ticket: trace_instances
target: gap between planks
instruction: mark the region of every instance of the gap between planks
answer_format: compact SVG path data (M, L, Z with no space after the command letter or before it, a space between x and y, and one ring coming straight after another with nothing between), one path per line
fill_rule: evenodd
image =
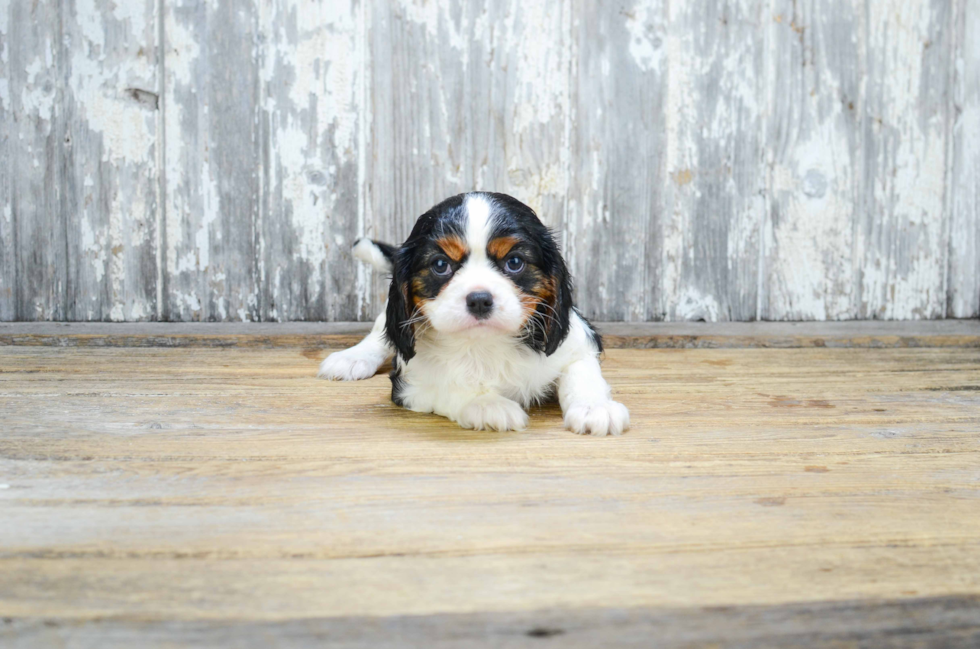
M794 348L819 347L848 348L980 347L980 320L940 320L936 321L906 321L666 323L595 323L607 348ZM207 323L23 323L0 323L0 346L134 347L340 347L356 344L370 330L371 322Z

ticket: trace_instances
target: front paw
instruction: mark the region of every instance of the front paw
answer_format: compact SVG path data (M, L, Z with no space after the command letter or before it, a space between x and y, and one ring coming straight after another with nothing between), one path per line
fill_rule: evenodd
M590 434L594 436L619 435L630 427L629 413L626 407L620 403L611 400L607 400L602 402L590 404L589 403L573 404L564 412L564 421L566 428L577 434Z
M504 397L492 394L486 394L474 399L464 406L457 420L461 427L479 430L494 430L498 431L521 430L526 428L528 421L528 416L518 403Z
M366 379L374 376L378 369L384 361L372 355L366 355L353 348L333 353L321 362L317 376L324 379L345 381Z

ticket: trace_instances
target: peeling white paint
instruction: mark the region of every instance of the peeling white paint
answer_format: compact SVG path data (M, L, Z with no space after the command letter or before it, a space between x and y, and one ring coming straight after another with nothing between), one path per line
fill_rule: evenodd
M425 28L428 36L460 53L464 69L469 64L466 33L470 30L465 18L457 25L449 15L453 5L449 0L400 0L399 8L408 20Z
M81 247L83 256L89 260L96 283L101 283L104 277L106 266L106 247L103 235L99 235L95 232L87 215L83 215L83 219L80 219Z
M47 122L51 121L54 109L56 94L56 83L52 76L54 72L50 64L45 64L40 57L35 57L26 69L27 77L27 83L23 86L21 94L21 108L25 114L35 116Z
M522 160L511 158L511 165L508 170L508 175L512 183L509 191L514 196L535 210L546 224L552 227L556 224L550 222L555 215L544 213L544 196L562 196L565 191L566 180L563 166L558 160L546 165L536 173L522 166Z
M720 307L714 296L702 293L692 287L685 287L677 299L675 309L675 318L684 321L696 321L715 322L719 321Z
M616 247L614 264L576 278L588 305L623 318L724 319L740 313L733 304L756 291L763 318L937 317L949 299L950 315L975 316L980 308L980 188L980 89L980 13L947 4L900 0L798 3L737 0L720 4L636 0L607 10L600 30L578 3L510 0L482 7L437 0L400 0L396 4L279 0L236 6L231 26L223 5L168 2L158 18L155 3L78 1L66 9L63 44L38 30L30 52L16 52L25 68L0 77L0 110L28 118L7 140L24 150L20 157L28 181L50 171L43 140L61 115L60 94L74 102L64 136L71 136L79 202L76 281L89 288L77 307L81 318L142 319L156 312L140 293L146 246L154 246L156 159L166 160L164 276L171 280L169 302L178 318L360 317L383 303L382 284L351 263L347 244L357 235L403 233L412 215L448 193L475 187L512 192L560 232L570 264L590 271L597 242ZM230 143L213 110L225 91L260 103L238 127L243 138ZM126 94L127 87L155 92L163 86L167 141L157 142L157 112ZM235 197L222 206L228 171L258 184L254 211ZM956 123L948 125L943 65L951 46L957 47ZM410 64L373 59L386 45L374 31L383 23ZM236 41L253 50L231 69L216 51ZM20 312L48 318L60 308L31 295ZM164 20L166 71L155 69L156 18ZM10 11L0 11L0 61L9 61ZM966 20L961 43L944 40L961 18ZM264 153L228 162L229 150ZM7 229L14 216L7 200L0 219ZM234 266L257 258L254 272ZM792 53L792 67L775 63ZM249 231L224 231L227 222Z
M664 155L668 178L678 178L678 174L691 173L696 164L696 152L689 137L683 134L697 125L696 101L691 92L696 82L697 70L692 67L698 59L693 54L693 36L679 29L669 30L664 45L668 69L664 116L666 145ZM662 228L662 248L660 268L662 303L659 310L669 318L676 310L674 303L681 292L682 264L686 247L685 234L688 230L687 220L689 206L682 196L695 188L688 184L679 186L676 180L666 185L667 201ZM681 22L681 17L676 15L675 2L671 6L670 25Z
M923 119L921 103L929 99L920 95L926 72L922 67L929 53L925 47L934 20L940 22L936 29L943 31L942 9L926 3L910 3L897 0L884 1L870 5L869 28L869 48L878 62L881 78L871 87L868 105L874 125L869 142L878 157L866 161L876 169L871 186L865 187L875 201L869 231L862 241L869 251L863 266L862 312L865 316L892 319L916 319L942 316L946 301L941 289L946 269L943 230L946 154L945 126L942 120L943 111L937 109Z
M555 82L568 76L561 49L555 45L569 37L561 32L562 22L558 13L561 4L556 2L533 2L520 4L520 12L514 11L509 14L505 26L505 43L516 55L515 67L514 100L516 107L514 128L518 134L524 132L533 124L543 124L563 115L568 104L568 93L565 84ZM515 23L519 14L522 22L519 32Z
M93 0L79 0L76 19L85 42L72 47L70 87L80 114L88 128L102 134L107 159L117 164L128 162L145 164L153 161L155 115L124 94L126 88L154 88L154 70L149 65L145 57L122 55L107 61L105 34L112 14L105 15ZM129 28L129 37L138 43L147 27L145 23L145 7L133 3L125 14L125 26Z
M661 72L663 56L663 44L665 36L665 26L660 18L661 4L660 0L640 0L628 11L624 11L625 25L629 35L629 53L640 70L647 71ZM608 75L608 63L604 60L603 67L604 73Z

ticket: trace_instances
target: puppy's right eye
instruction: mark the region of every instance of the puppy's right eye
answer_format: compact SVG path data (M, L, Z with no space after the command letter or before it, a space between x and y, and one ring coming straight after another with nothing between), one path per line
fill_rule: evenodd
M449 275L452 271L452 268L447 259L443 257L437 257L431 262L430 266L432 270L436 275L443 276Z

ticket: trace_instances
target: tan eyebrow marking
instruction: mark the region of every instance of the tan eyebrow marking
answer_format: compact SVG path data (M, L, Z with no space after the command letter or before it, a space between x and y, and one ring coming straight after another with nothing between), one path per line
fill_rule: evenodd
M487 246L488 252L495 258L500 259L504 257L519 241L516 237L510 236L505 236L492 239Z
M460 262L467 253L468 249L462 239L454 235L436 239L436 244L440 246L446 255L456 262Z

